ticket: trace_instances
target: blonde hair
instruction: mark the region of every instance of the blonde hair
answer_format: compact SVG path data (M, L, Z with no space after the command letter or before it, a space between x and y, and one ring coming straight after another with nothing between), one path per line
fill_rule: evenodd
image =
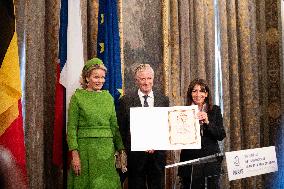
M87 88L88 83L87 78L89 78L93 70L98 69L104 70L107 74L107 68L102 64L95 64L93 65L88 69L87 70L85 69L82 70L80 82L82 88L85 89Z

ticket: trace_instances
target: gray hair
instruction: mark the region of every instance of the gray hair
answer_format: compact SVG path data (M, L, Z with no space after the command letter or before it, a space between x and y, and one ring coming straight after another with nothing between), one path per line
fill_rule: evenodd
M152 67L148 64L139 64L135 69L134 74L135 78L139 72L142 72L146 70L150 70L154 76L154 71Z

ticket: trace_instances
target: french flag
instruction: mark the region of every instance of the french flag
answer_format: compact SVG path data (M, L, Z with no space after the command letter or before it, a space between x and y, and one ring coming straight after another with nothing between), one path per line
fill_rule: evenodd
M59 62L57 65L57 75L55 107L54 139L53 140L53 163L61 168L63 165L64 158L67 155L63 153L64 149L64 143L66 146L66 125L68 106L71 97L75 90L80 87L80 79L81 71L84 65L83 48L82 30L81 15L81 10L80 1L75 0L61 0L60 20L59 43Z

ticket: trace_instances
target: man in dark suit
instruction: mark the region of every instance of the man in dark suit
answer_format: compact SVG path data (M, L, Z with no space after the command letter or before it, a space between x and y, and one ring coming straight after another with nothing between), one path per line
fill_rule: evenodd
M131 151L131 145L130 122L130 107L169 107L169 98L162 94L154 92L152 90L154 78L154 72L149 64L140 64L135 70L135 76L136 84L138 88L137 90L122 97L120 100L117 117L123 142L126 149L127 154L128 158L128 189L164 189L164 168L166 161L166 152L164 151L153 150L141 151Z

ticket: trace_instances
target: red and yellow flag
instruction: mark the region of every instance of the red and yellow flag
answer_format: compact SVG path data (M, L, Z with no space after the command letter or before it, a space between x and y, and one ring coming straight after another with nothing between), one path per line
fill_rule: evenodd
M0 2L0 17L1 15L0 24L0 76L0 144L10 151L13 155L17 163L21 168L25 177L26 175L26 161L24 140L24 136L21 101L21 88L20 71L18 51L17 36L15 30L15 21L13 0L6 0Z

